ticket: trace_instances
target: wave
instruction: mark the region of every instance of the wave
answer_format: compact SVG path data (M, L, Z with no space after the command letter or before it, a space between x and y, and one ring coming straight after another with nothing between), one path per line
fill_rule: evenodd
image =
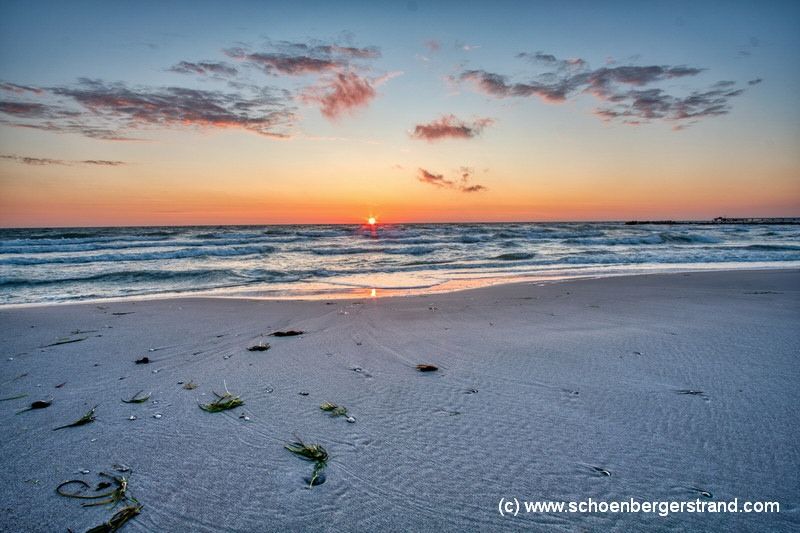
M516 252L518 253L509 253L501 254L497 256L493 257L493 259L497 259L507 261L527 260L535 257L535 253Z
M147 261L192 258L241 256L272 253L276 249L271 246L243 246L245 247L221 248L192 248L135 254L118 253L51 257L17 257L0 259L0 265L21 265L64 264L76 264L131 261Z
M708 235L681 233L660 232L656 234L632 236L618 237L590 238L570 238L563 241L566 244L609 246L626 245L647 245L670 244L714 244L722 242L718 238Z

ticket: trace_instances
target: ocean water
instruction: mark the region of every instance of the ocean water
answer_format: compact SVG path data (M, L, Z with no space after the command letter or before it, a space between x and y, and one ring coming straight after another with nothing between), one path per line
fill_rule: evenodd
M0 229L0 305L186 293L278 297L323 297L402 294L447 290L519 279L554 279L634 273L710 269L800 267L800 225L723 225L691 224L626 226L622 223L501 223L493 224L406 224L369 226L333 225L32 229Z

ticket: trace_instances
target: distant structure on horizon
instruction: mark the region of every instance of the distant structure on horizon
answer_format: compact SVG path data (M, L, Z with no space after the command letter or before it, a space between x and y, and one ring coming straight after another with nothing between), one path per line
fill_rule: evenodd
M753 224L751 225L786 224L796 225L800 224L800 217L766 217L738 218L724 217L720 216L708 221L687 221L665 220L641 221L628 221L624 223L627 225L643 225L658 224L662 225L681 224Z

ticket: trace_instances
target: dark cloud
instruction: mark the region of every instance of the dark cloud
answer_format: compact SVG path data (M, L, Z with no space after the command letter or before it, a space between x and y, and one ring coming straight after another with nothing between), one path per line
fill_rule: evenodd
M244 48L232 48L224 51L230 57L258 67L270 74L298 75L317 74L343 70L351 66L351 60L374 59L380 57L380 50L375 47L362 47L344 46L333 44L310 44L281 41L269 44L270 51L260 52L250 52Z
M747 81L748 85L753 86L759 84L763 81L761 78L758 78Z
M80 79L77 85L42 88L43 97L49 99L48 103L0 101L0 113L11 116L14 120L0 119L2 123L18 127L65 133L77 133L89 137L108 140L134 140L131 132L148 128L171 127L238 128L273 137L284 137L294 119L287 94L262 88L235 92L212 91L171 87L162 88L130 87L122 83L110 83L99 80ZM55 98L58 104L50 103Z
M719 81L706 90L693 90L686 95L668 93L664 88L651 86L679 78L690 78L701 74L705 69L680 65L676 66L662 65L639 66L633 65L609 66L593 69L582 59L560 59L550 54L537 52L517 54L520 57L545 66L549 69L534 76L532 80L524 82L511 82L507 76L481 70L465 70L458 75L456 79L472 83L478 91L497 98L516 97L537 97L549 103L561 103L580 94L591 94L606 105L595 110L595 114L605 120L621 120L630 124L638 124L656 120L679 122L726 114L731 110L730 99L742 94L744 89L736 89L734 81Z
M32 165L39 165L43 166L48 165L74 165L78 164L104 166L119 166L127 164L127 162L110 160L85 160L79 161L45 158L31 157L15 155L0 155L0 159L8 160L23 164Z
M40 94L43 92L41 88L29 86L6 82L0 82L0 90L20 94L28 92L29 93Z
M416 125L411 136L412 138L430 141L434 141L448 138L461 139L470 139L480 134L484 128L492 124L493 120L489 118L479 118L471 122L465 122L451 114L445 115L436 120L429 123Z
M90 165L105 166L117 166L126 165L127 163L122 161L108 160L84 160L79 163Z
M50 117L57 113L57 109L51 106L39 103L22 102L14 101L0 101L0 112L22 118L39 118Z
M458 178L448 179L442 174L437 174L422 168L418 168L417 179L421 182L440 188L455 190L466 193L480 192L488 189L484 186L479 184L469 184L474 174L474 170L468 167L460 167Z
M281 131L293 117L283 101L268 92L252 96L241 94L173 87L161 88L131 88L121 83L108 83L98 80L83 79L78 86L50 88L52 94L73 99L87 111L86 115L96 117L113 122L121 129L135 129L145 127L171 127L188 126L243 129L267 136L286 136Z
M348 112L352 112L358 108L367 106L376 95L376 91L371 81L352 72L346 72L337 74L323 81L318 85L307 88L301 96L302 101L319 105L321 113L328 119L336 119Z
M303 75L326 72L344 67L345 63L328 58L318 58L305 55L293 55L274 53L248 53L239 48L225 51L230 57L250 63L259 67L269 74Z
M182 61L171 67L169 71L178 73L187 74L213 75L230 77L234 76L238 73L237 69L225 62L218 62L208 61L194 62Z

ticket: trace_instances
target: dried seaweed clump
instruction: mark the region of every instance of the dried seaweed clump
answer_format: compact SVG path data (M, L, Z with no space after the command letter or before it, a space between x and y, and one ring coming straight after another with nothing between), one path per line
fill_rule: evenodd
M72 423L61 426L54 428L54 431L71 427L75 427L84 425L90 423L94 422L96 418L94 414L97 408L97 404L94 407L79 419Z
M311 478L309 480L309 488L322 483L324 481L324 477L321 472L326 468L329 457L328 453L322 445L318 444L309 444L305 443L297 437L297 441L285 445L285 448L294 454L308 461L314 462L314 467Z
M240 396L234 395L226 390L225 394L220 395L214 391L214 395L218 398L212 402L205 404L201 404L200 408L207 412L215 413L236 408L244 404L244 402Z

